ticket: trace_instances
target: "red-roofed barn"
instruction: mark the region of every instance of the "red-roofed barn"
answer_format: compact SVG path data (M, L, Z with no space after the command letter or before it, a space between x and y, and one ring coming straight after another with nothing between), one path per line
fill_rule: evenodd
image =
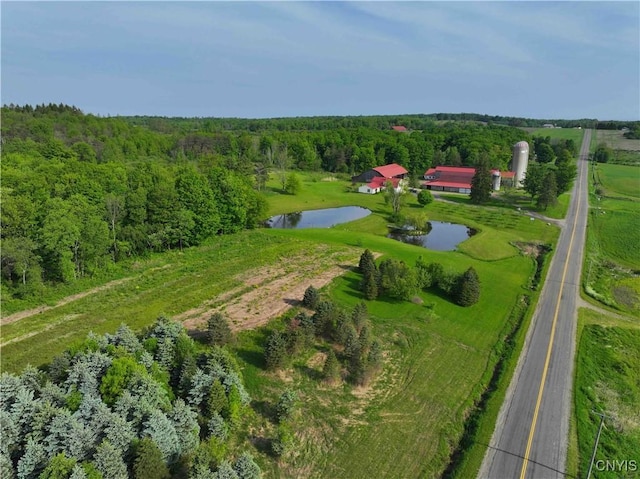
M352 177L352 183L366 183L358 188L360 192L374 194L384 189L385 182L390 181L394 184L394 188L400 187L402 182L408 175L408 171L403 167L395 163L391 164L375 167L356 176Z

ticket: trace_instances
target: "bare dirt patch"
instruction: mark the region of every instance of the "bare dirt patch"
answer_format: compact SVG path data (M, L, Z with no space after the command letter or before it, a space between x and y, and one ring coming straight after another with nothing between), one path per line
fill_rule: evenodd
M270 320L283 314L292 307L298 305L307 287L312 285L316 288L320 288L331 282L335 277L345 273L349 269L342 266L345 260L344 253L327 254L326 247L319 247L303 255L284 260L281 265L272 265L247 271L234 279L242 284L222 295L207 301L198 307L175 316L176 320L181 320L187 329L195 332L204 329L206 321L213 312L222 312L228 319L232 330L236 331L254 328L265 324ZM349 263L356 265L357 253L350 254Z

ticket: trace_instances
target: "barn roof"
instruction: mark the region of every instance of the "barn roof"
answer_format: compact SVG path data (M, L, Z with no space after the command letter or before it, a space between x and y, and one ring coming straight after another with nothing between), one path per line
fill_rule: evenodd
M374 177L372 180L367 186L371 188L379 188L384 187L387 181L392 183L394 188L397 188L400 181L400 179L398 178L390 178L378 177Z
M404 132L408 130L407 129L405 126L399 125L394 125L396 126L392 126L392 129L396 131Z
M468 183L461 182L443 181L427 181L424 185L433 186L444 187L459 188L463 188L470 189L472 184Z
M406 169L399 165L394 163L390 164L373 168L376 171L386 178L391 178L399 175L403 175L409 173Z

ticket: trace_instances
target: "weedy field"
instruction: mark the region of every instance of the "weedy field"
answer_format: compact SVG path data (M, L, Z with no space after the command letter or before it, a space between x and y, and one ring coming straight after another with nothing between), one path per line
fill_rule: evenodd
M589 295L607 305L626 311L640 313L640 230L640 167L608 164L592 164L590 168L591 190L589 220L585 266L585 289Z
M576 418L572 428L575 433L573 447L578 450L579 462L572 464L579 477L585 477L588 470L591 456L600 421L599 413L606 415L595 461L627 461L627 469L603 471L595 468L595 477L604 478L637 477L637 472L640 467L640 417L637 412L640 401L640 387L637 374L640 369L640 321L617 319L591 310L581 309L579 314L578 351L576 362L575 403ZM636 468L628 468L629 461L636 461Z
M640 140L624 138L622 131L614 130L596 130L595 140L597 144L603 143L613 150L611 162L616 164L627 165L640 166Z

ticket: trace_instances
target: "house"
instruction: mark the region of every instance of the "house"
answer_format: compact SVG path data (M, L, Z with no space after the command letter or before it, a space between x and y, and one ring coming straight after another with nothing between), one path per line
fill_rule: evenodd
M375 194L385 189L387 182L391 183L396 191L402 189L404 180L397 178L391 178L375 177L368 183L359 187L358 189L358 193Z
M394 125L396 126L392 126L392 130L399 132L406 132L408 131L406 127L401 125Z
M425 172L424 177L426 181L422 183L422 187L430 190L460 193L467 194L471 193L471 185L472 179L475 174L475 168L470 167L437 166L439 167L429 169ZM508 186L509 179L513 184L514 172L501 172L496 169L491 170L494 180L497 176L498 181L494 181L494 190L500 189L500 180L503 178Z
M371 169L364 172L359 175L352 177L352 183L370 183L375 178L379 177L389 179L393 178L404 179L408 176L408 171L400 165L394 163L389 165L379 166Z

